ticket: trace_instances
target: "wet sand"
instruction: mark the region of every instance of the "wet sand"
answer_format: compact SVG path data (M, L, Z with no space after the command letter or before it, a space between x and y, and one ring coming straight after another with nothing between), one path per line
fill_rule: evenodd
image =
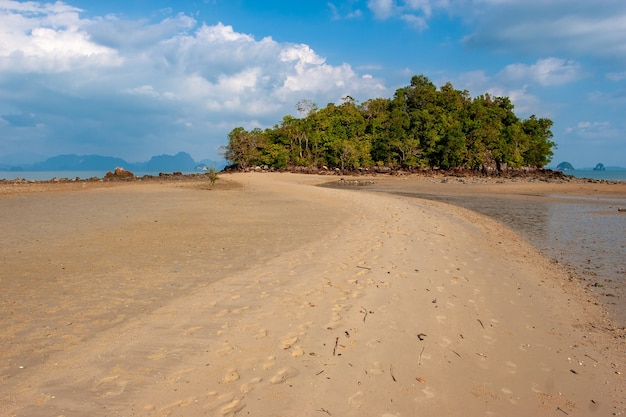
M46 189L5 193L0 198L1 252L0 414L12 416L107 416L364 415L381 416L430 415L618 415L625 412L623 331L616 328L591 295L533 247L493 221L457 207L414 198L314 187L328 178L287 174L225 174L214 189L208 191L206 183L133 183L73 190Z

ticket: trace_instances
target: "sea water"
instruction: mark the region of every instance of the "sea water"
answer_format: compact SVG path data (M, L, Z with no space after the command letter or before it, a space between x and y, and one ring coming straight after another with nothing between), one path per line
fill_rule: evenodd
M564 174L573 176L577 178L586 178L599 180L620 181L626 181L626 170L606 170L602 171L588 170L573 170L571 171L565 171Z
M74 179L78 178L83 180L95 178L104 178L108 171L100 170L102 171L0 171L0 179L11 180L45 181L55 179ZM142 177L146 175L157 176L159 175L160 171L132 171L136 177ZM195 170L197 171L183 172L183 174L199 173L203 173L206 171Z

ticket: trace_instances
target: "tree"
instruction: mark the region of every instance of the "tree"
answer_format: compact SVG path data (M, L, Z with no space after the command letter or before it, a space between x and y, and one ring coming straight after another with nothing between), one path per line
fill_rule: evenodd
M303 99L296 104L296 107L301 116L306 117L310 116L310 115L318 110L318 107L312 100L308 99Z
M367 101L360 106L360 111L366 123L365 130L365 134L368 138L371 148L370 155L372 160L376 163L380 165L386 164L392 166L397 164L397 158L395 158L389 133L390 119L390 99L378 98Z
M398 88L391 99L382 98L370 99L361 104L349 95L343 96L341 106L331 103L320 109L309 99L302 100L295 105L302 118L288 115L272 129L247 131L239 126L229 133L229 143L224 152L226 159L244 168L257 164L261 164L282 168L290 165L305 166L325 166L352 169L372 164L407 167L456 168L483 169L529 166L541 167L550 162L556 144L552 141L551 120L533 116L523 122L515 115L513 103L508 97L497 97L486 93L472 99L467 91L456 90L449 81L438 89L425 75L415 75L407 87Z
M266 145L263 133L258 127L249 132L242 127L235 127L228 135L229 141L228 145L224 149L224 156L226 160L243 168L247 168L253 165L257 165L261 163L260 159L262 150Z
M552 160L553 154L553 150L557 145L551 140L553 136L551 129L553 123L550 119L542 118L537 119L536 115L531 115L530 118L522 122L522 129L528 138L528 147L523 153L524 163L529 166L542 167L546 165Z

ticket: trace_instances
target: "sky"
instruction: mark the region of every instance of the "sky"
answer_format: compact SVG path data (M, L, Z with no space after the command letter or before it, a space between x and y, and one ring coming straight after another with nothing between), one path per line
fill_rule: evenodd
M204 159L219 160L229 132L237 127L266 129L280 123L285 115L298 116L296 104L303 99L312 100L321 108L348 95L360 102L379 97L391 98L397 89L409 85L412 75L425 75L438 87L450 81L457 90L467 90L473 97L486 93L510 98L519 117L547 117L554 121L552 131L558 147L550 167L566 160L578 168L603 165L626 167L626 2L622 0L257 0L133 0L117 1L71 0L60 2L0 0L0 163L23 164L62 154L117 156L131 162L147 161L151 156L187 152L197 161Z

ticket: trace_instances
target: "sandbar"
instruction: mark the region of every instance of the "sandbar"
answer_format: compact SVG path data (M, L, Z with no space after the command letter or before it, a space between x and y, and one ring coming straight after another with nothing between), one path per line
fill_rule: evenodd
M283 173L224 173L214 187L205 181L39 186L33 193L22 189L0 193L0 284L0 414L10 416L383 416L549 416L618 415L626 413L624 329L617 329L601 306L572 277L511 231L485 217L457 207L426 200L352 190L316 187L330 178ZM584 192L566 185L559 192Z

